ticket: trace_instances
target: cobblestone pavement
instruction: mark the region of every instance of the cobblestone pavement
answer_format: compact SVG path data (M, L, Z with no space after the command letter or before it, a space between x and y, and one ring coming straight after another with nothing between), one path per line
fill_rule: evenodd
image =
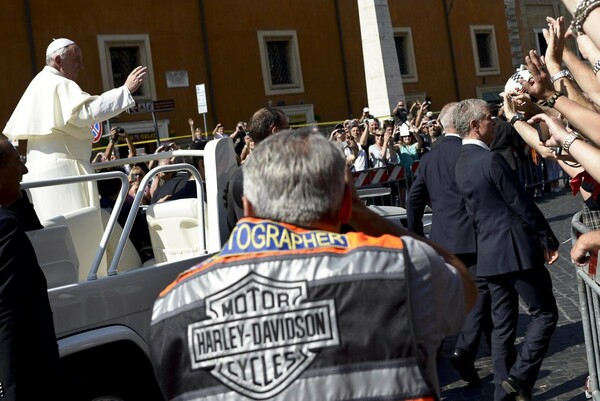
M586 400L583 389L588 372L576 279L575 269L570 260L570 228L572 215L581 209L581 196L574 197L566 188L559 193L545 195L541 198L536 198L536 202L550 224L555 234L561 243L559 260L549 268L552 276L554 291L559 310L559 321L533 391L533 400ZM482 341L475 366L483 383L477 388L470 388L458 376L446 359L453 347L452 340L444 344L438 363L442 392L442 400L493 400L493 375L488 346ZM522 306L517 336L517 343L521 340L530 319Z

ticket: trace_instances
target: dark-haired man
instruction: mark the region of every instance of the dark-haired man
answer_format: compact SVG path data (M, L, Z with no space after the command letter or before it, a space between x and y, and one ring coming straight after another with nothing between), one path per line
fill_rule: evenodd
M272 134L289 128L289 122L283 111L279 109L271 107L265 107L255 112L248 123L248 134L255 144L255 146ZM240 167L232 175L227 186L226 193L227 222L229 229L233 228L238 220L243 216L243 207L242 203L243 187L243 174Z

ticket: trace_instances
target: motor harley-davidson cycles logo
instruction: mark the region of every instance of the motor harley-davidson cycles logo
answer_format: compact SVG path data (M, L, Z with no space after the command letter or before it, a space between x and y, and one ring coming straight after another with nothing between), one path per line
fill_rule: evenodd
M222 291L205 298L206 315L211 319L189 324L187 334L192 369L211 368L211 374L232 389L248 397L256 399L264 399L274 396L286 388L311 364L320 348L338 345L339 339L334 300L307 301L307 281L277 281L251 272L244 278Z

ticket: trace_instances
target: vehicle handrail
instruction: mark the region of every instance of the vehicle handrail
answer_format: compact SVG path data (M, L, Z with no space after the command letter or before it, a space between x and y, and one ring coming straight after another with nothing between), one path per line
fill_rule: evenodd
M128 178L125 173L118 171L111 171L79 176L73 176L25 182L21 183L21 188L26 189L57 185L112 179L121 179L121 188L114 207L110 215L106 228L103 233L100 243L91 267L88 273L87 280L93 280L97 279L97 275L98 269L105 252L108 241L113 231L126 196L128 192L129 184Z
M168 151L151 154L137 156L133 157L123 158L108 161L92 163L91 165L93 169L97 170L130 164L140 163L150 161L181 156L189 156L204 157L205 153L204 150L176 150L174 151Z
M35 181L21 182L23 189L101 180L118 178L121 182L121 188L115 204L109 218L106 229L103 234L97 251L88 274L87 280L96 280L99 267L106 250L109 239L113 232L129 189L129 181L127 175L121 171L111 171L107 172L99 172L87 175L65 177ZM131 210L128 216L108 271L106 275L114 275L118 274L117 268L121 258L138 209L143 195L143 191L151 178L161 171L184 170L190 172L195 178L198 198L199 216L200 243L208 254L206 233L204 232L206 218L204 204L204 183L197 169L188 163L155 167L146 174L141 182L133 202ZM175 150L146 155L117 159L109 161L91 164L93 169L98 170L153 160L158 160L170 157L185 156L205 157L205 150ZM218 233L218 226L214 229Z
M200 243L207 254L204 229L205 229L204 191L201 177L197 169L191 165L186 163L179 163L168 165L155 167L145 175L140 184L137 191L124 227L123 228L114 256L107 274L112 275L118 275L117 268L128 237L131 230L146 187L149 181L160 172L169 171L179 171L184 170L192 174L195 179L198 203L198 209L199 223L198 228L200 237Z

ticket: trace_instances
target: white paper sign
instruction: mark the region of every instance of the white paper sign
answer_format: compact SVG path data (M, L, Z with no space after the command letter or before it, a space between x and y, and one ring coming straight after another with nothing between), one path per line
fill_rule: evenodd
M198 113L200 114L204 114L208 112L207 104L205 88L205 84L198 84L200 85L196 85L196 93L197 97Z

